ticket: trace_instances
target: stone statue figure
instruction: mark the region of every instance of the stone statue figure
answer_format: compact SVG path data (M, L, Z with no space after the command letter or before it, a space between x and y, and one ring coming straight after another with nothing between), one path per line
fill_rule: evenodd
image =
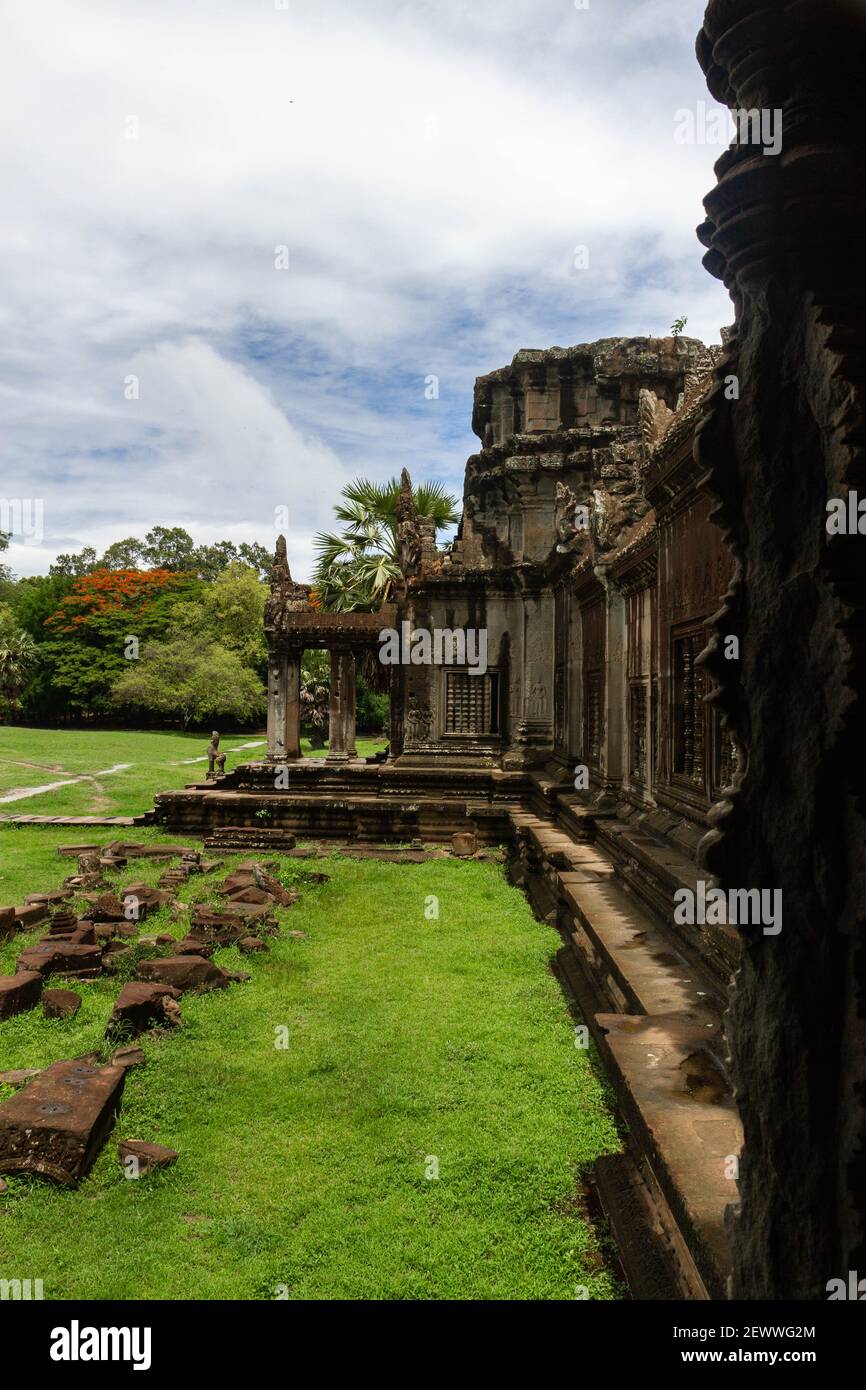
M220 734L214 730L207 750L208 762L208 777L223 774L225 769L226 754L219 751Z

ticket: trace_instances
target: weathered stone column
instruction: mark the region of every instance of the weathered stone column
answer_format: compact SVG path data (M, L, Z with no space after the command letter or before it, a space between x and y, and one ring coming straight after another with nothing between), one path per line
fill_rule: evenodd
M298 760L301 756L300 735L300 708L301 652L296 651L288 653L286 665L285 744L285 756L287 760Z
M272 651L268 667L267 757L272 761L281 762L300 759L300 662L301 656L300 652Z
M595 805L603 806L614 805L621 795L624 772L625 714L626 696L624 658L625 636L625 600L606 567L599 565L595 571L605 590L605 662L606 668L604 730L602 749L603 787Z
M721 686L717 700L746 752L729 795L712 813L713 829L702 844L703 863L726 890L756 886L783 893L784 921L778 935L742 925L743 953L728 1017L731 1068L746 1138L739 1166L740 1211L732 1221L736 1299L827 1299L831 1281L866 1272L866 888L862 855L866 832L866 537L828 531L828 501L865 495L866 279L860 229L866 214L866 105L866 12L849 0L711 0L697 49L712 95L730 109L774 116L776 150L742 141L716 162L718 185L706 198L707 220L700 230L707 269L724 280L736 304L736 336L728 343L696 442L718 505L715 514L734 549L736 568L722 608L712 621L708 669ZM739 637L739 659L727 659L728 635Z
M330 666L329 746L326 762L344 763L357 756L355 740L356 698L355 687L355 660L352 652L338 649L330 651Z

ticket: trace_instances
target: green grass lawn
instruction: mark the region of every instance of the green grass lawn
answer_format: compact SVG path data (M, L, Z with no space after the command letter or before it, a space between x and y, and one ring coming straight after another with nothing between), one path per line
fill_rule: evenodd
M0 726L0 797L14 789L49 786L83 774L86 779L10 802L0 801L0 818L18 815L91 815L106 816L140 814L152 806L155 793L180 788L186 783L204 779L207 768L206 752L208 737L201 734L125 731L55 730ZM220 748L227 754L226 769L263 757L266 749L264 734L223 736ZM385 740L357 739L358 756L369 756L385 746ZM301 749L305 756L324 757L328 749L312 750L305 739ZM122 764L130 765L119 772L107 771Z
M573 1299L582 1285L594 1299L619 1296L596 1231L577 1197L580 1171L618 1141L592 1056L574 1047L573 1021L549 964L559 938L535 918L496 864L440 860L412 866L329 858L320 864L331 876L327 884L303 886L303 861L280 860L284 876L301 876L301 901L280 914L281 927L305 932L304 940L280 936L266 957L242 958L235 948L217 953L217 963L252 971L252 982L182 1001L183 1033L143 1039L147 1065L128 1074L119 1126L79 1191L62 1190L36 1179L11 1176L0 1202L0 1278L42 1278L46 1299ZM45 1021L39 1009L0 1024L0 1069L42 1065L98 1048L118 982L107 978L75 986L85 1000L75 1020ZM75 864L55 857L55 845L77 838L61 827L0 828L0 902L59 884ZM116 1140L130 1137L167 1143L180 1151L179 1163L163 1173L128 1181L117 1160ZM0 972L9 972L33 933L0 947ZM156 878L160 869L134 860L117 879ZM143 929L183 931L165 909ZM196 876L184 887L183 899L205 895L209 880ZM424 915L432 894L440 901L438 921ZM289 1047L274 1046L284 1027Z

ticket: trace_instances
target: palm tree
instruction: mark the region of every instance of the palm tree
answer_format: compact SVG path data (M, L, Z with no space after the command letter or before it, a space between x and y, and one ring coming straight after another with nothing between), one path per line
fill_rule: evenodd
M377 484L362 478L347 485L341 492L342 501L334 507L336 519L344 524L340 534L319 532L313 541L318 555L313 585L322 606L333 611L373 610L388 599L395 584L401 577L396 509L401 487L399 479L391 479L387 484ZM422 483L413 489L413 499L418 515L434 517L437 532L458 521L457 500L438 482Z
M13 709L17 706L18 700L26 687L39 658L38 648L30 635L22 630L0 633L0 709Z

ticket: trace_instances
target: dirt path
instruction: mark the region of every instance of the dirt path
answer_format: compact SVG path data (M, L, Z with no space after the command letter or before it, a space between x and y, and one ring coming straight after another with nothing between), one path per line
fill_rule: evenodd
M64 780L50 783L35 787L14 788L10 791L0 795L0 804L18 801L32 797L77 783L113 774L129 768L134 765L121 763L100 771L89 774L82 774L68 777Z

